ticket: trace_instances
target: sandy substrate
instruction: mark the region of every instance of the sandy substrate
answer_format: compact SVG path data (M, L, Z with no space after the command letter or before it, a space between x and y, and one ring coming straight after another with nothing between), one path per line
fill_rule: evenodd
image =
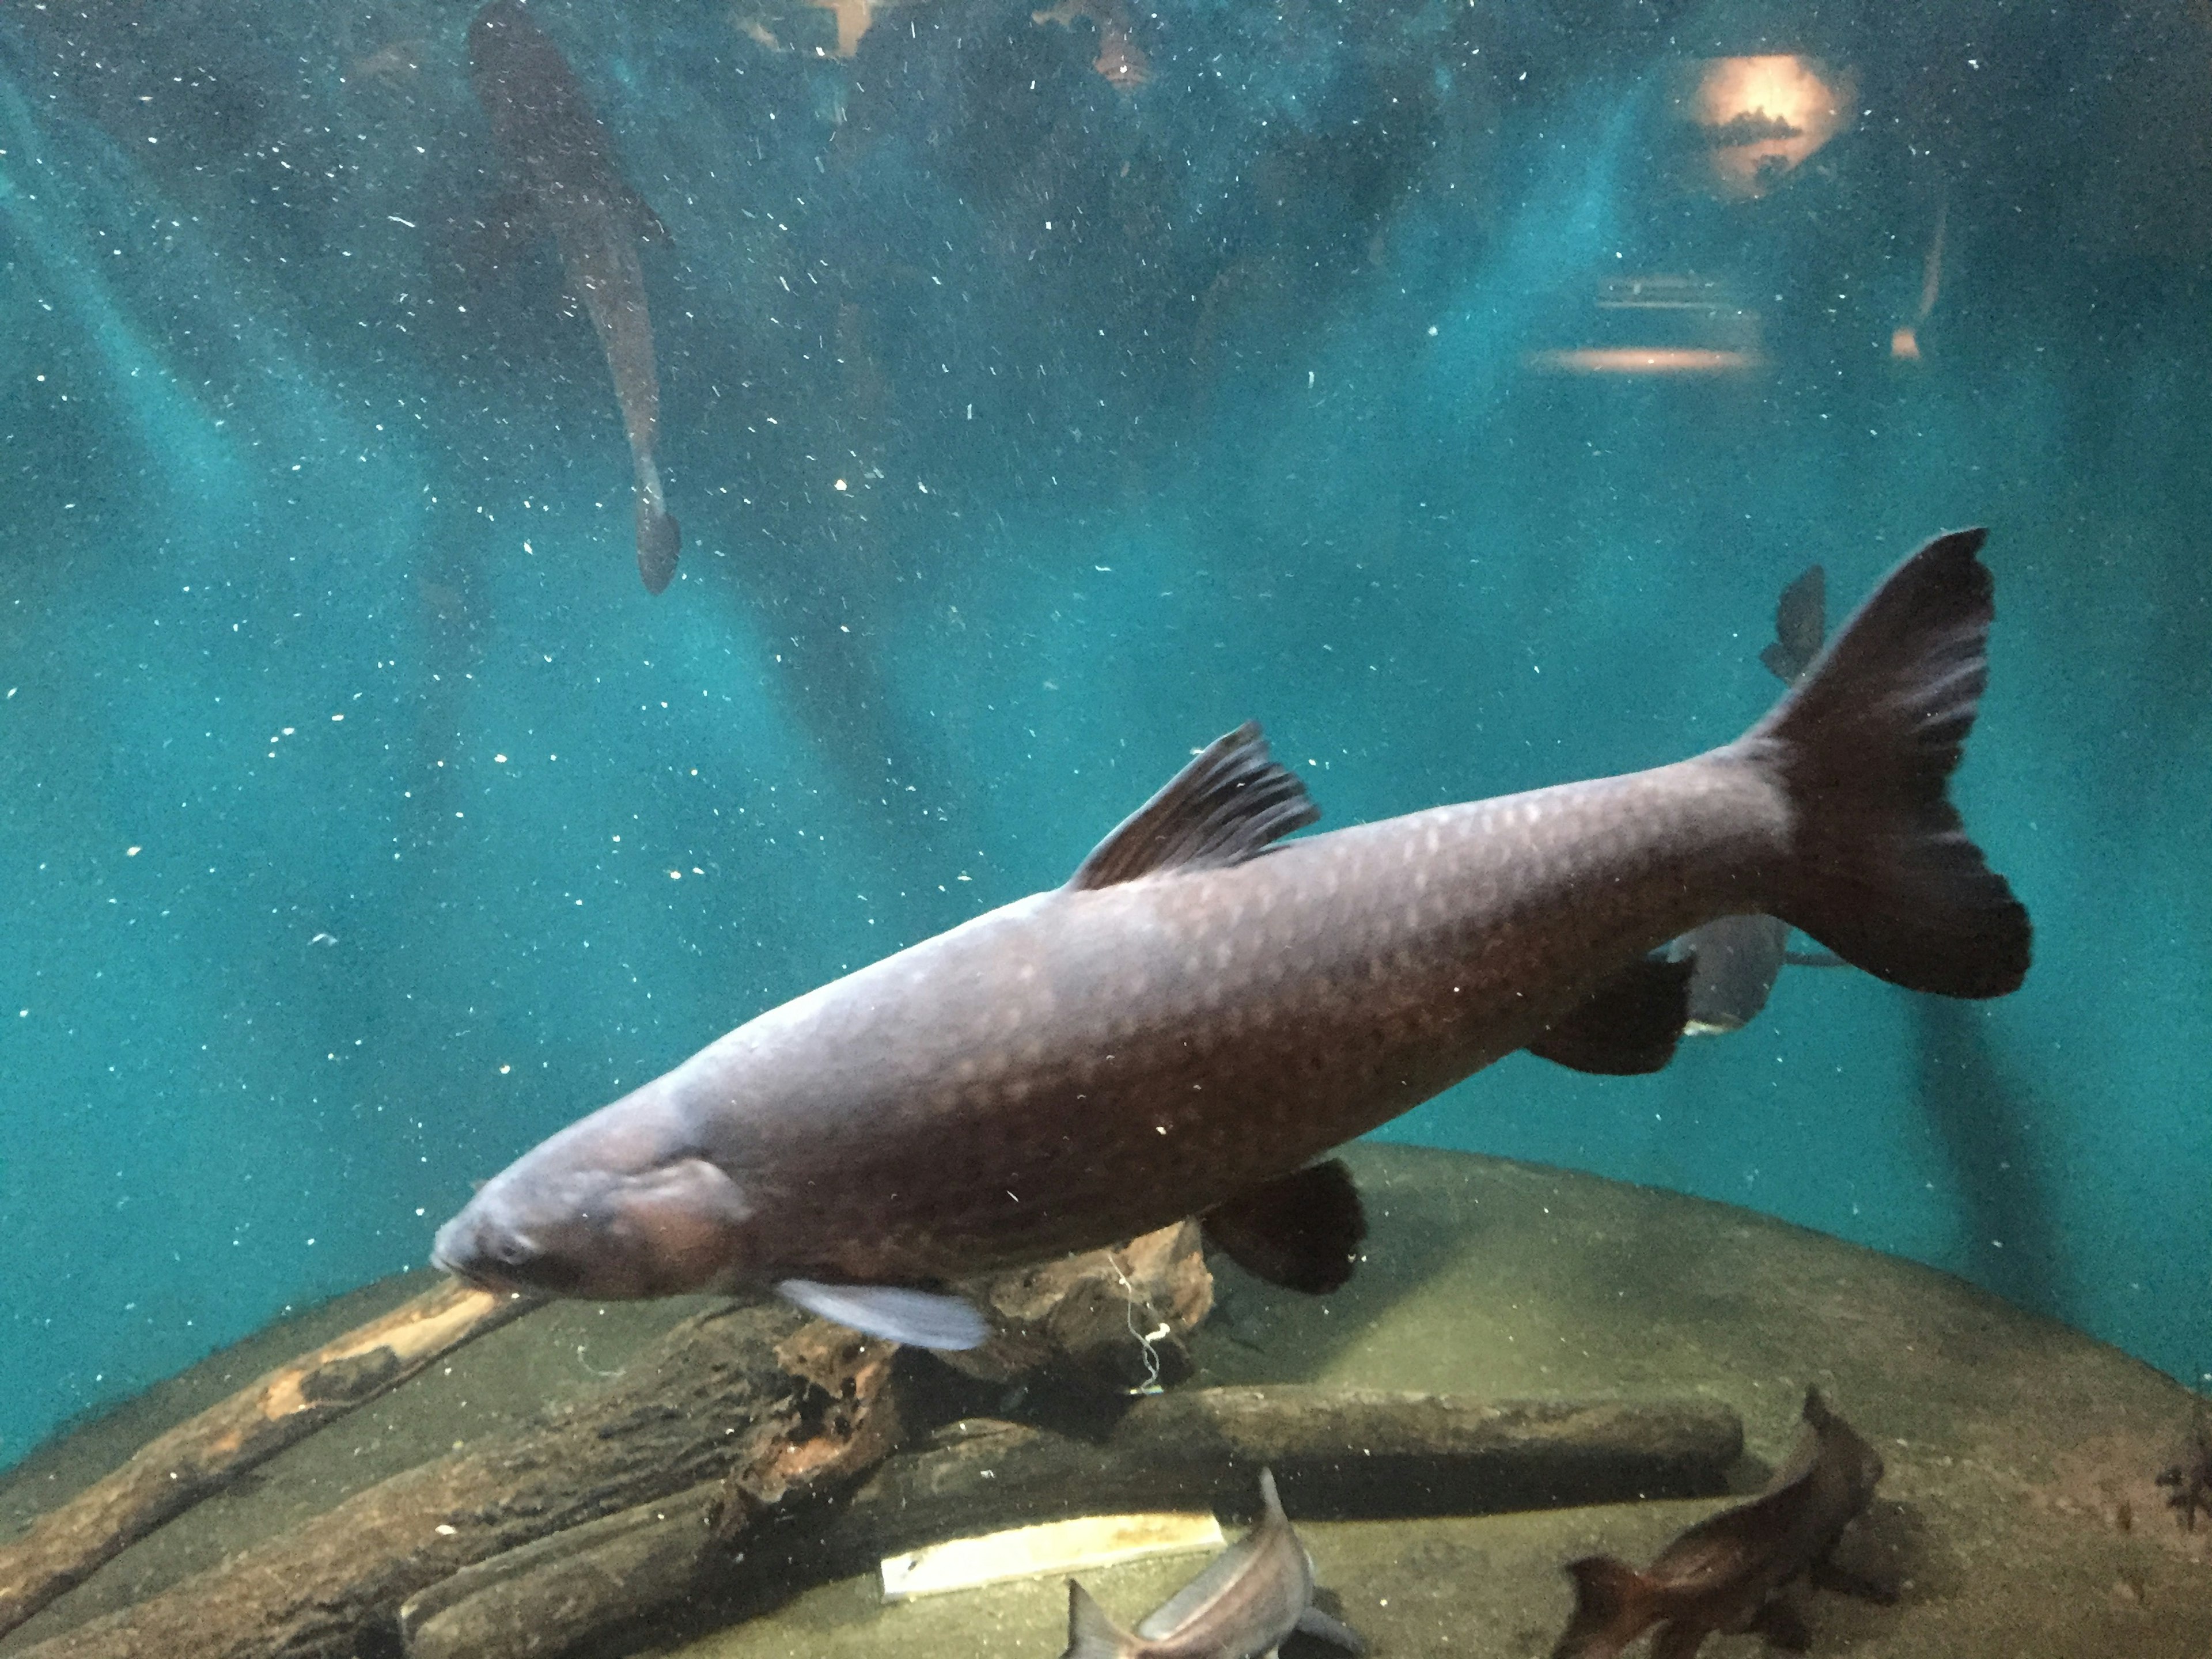
M2183 1533L2152 1480L2187 1425L2191 1396L2169 1379L2087 1338L2017 1312L1957 1280L1741 1211L1582 1176L1436 1152L1375 1146L1351 1154L1370 1211L1368 1261L1350 1288L1319 1303L1272 1291L1220 1266L1224 1310L1199 1336L1200 1383L1312 1381L1493 1397L1702 1395L1733 1405L1747 1425L1746 1490L1788 1446L1804 1387L1814 1383L1882 1452L1888 1471L1848 1559L1902 1588L1887 1608L1819 1592L1803 1604L1815 1654L1909 1656L2212 1656L2212 1526ZM456 1442L503 1431L547 1403L588 1390L695 1303L641 1308L559 1307L493 1335L381 1402L273 1461L245 1491L208 1504L126 1554L7 1643L0 1654L167 1583ZM1326 1583L1378 1655L1530 1656L1547 1652L1570 1605L1562 1561L1599 1550L1641 1562L1711 1504L1672 1503L1481 1518L1310 1525L1302 1528ZM774 1610L681 1650L692 1659L933 1653L1048 1659L1064 1646L1065 1589L1056 1577L884 1607L872 1577L801 1590ZM180 1415L419 1287L420 1279L377 1287L234 1350L34 1458L0 1486L0 1529L73 1489ZM1085 1575L1109 1611L1133 1620L1196 1569L1170 1559ZM1708 1655L1755 1652L1756 1638L1715 1638Z

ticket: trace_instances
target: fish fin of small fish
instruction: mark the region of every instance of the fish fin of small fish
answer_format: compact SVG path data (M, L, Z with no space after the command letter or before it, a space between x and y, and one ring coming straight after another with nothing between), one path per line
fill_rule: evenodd
M866 1334L928 1349L957 1351L976 1348L988 1340L991 1330L981 1313L959 1296L902 1286L844 1285L789 1278L776 1284L778 1292L806 1311L848 1326Z
M2027 911L1969 837L1947 792L1985 689L1993 578L1977 556L1986 533L1978 528L1938 537L1900 563L1848 622L1806 676L1729 751L1767 770L1786 795L1795 841L1790 866L1777 874L1770 909L1859 968L1910 989L1965 998L2002 996L2020 986L2030 963L2033 933Z
M653 504L641 492L635 499L635 545L641 579L648 593L657 596L665 590L673 578L681 546L680 527L677 518Z
M1568 1625L1553 1650L1552 1659L1611 1659L1667 1613L1656 1583L1614 1557L1592 1556L1572 1561L1564 1569L1574 1582L1576 1604Z
M1826 641L1825 573L1822 566L1814 563L1784 588L1778 599L1775 617L1776 640L1759 653L1759 661L1785 684L1794 684L1806 672Z
M1637 1075L1659 1071L1667 1065L1687 1023L1692 963L1649 956L1638 958L1602 982L1584 1001L1568 1012L1528 1046L1533 1054L1577 1071L1605 1075Z
M1310 1606L1300 1616L1296 1627L1299 1632L1322 1639L1358 1657L1366 1652L1365 1641L1349 1626L1316 1607Z
M1316 822L1320 814L1297 776L1273 759L1259 724L1248 722L1210 744L1139 809L1115 829L1088 856L1066 885L1074 891L1097 889L1171 871L1224 866L1249 859L1284 836Z
M1267 1282L1310 1295L1336 1290L1349 1279L1366 1232L1364 1209L1349 1170L1340 1159L1303 1168L1217 1206L1199 1218L1208 1238L1247 1271Z
M1069 1641L1063 1659L1117 1659L1138 1645L1117 1626L1075 1579L1069 1578Z

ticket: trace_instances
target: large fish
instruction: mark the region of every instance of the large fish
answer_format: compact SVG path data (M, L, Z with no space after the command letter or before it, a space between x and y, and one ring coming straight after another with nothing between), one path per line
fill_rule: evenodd
M1202 1573L1129 1632L1118 1628L1075 1580L1069 1579L1069 1643L1062 1659L1259 1659L1275 1651L1296 1631L1319 1637L1355 1656L1364 1653L1364 1642L1349 1627L1313 1606L1313 1565L1280 1504L1272 1472L1261 1470L1262 1516L1248 1534L1214 1559Z
M2029 964L2028 916L1967 837L1945 793L1984 690L1991 583L1974 530L1940 537L1899 565L1796 687L1738 741L1679 763L1284 841L1317 811L1251 725L1218 740L1096 848L1065 886L1012 902L762 1014L641 1088L556 1134L494 1177L436 1237L434 1261L479 1285L602 1299L770 1284L804 1305L878 1334L948 1348L981 1340L981 1320L944 1281L1115 1242L1193 1214L1233 1257L1279 1284L1327 1291L1347 1278L1363 1223L1342 1164L1310 1162L1517 1048L1593 1072L1648 1072L1666 1063L1684 1023L1686 967L1645 953L1715 915L1753 911L1783 916L1868 971L1923 991L1985 998L2015 989Z
M1686 1528L1641 1571L1610 1557L1584 1557L1565 1569L1575 1582L1576 1607L1551 1659L1613 1659L1649 1628L1660 1627L1651 1650L1655 1659L1693 1659L1707 1635L1761 1629L1784 1645L1803 1650L1802 1626L1777 1594L1802 1577L1879 1601L1894 1599L1886 1589L1836 1569L1828 1559L1846 1527L1866 1508L1884 1471L1881 1456L1812 1389L1806 1395L1798 1443L1760 1495Z
M641 580L650 593L659 594L672 580L680 548L680 526L666 509L656 462L659 389L639 242L667 240L666 228L617 167L611 142L562 53L516 0L489 0L471 21L468 39L473 86L490 122L492 146L520 195L520 210L547 225L554 236L568 283L590 314L611 373L634 462L636 555Z

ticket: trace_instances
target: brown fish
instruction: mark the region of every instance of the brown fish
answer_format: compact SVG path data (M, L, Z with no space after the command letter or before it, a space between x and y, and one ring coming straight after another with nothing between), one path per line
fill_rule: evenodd
M612 142L563 55L516 0L489 0L470 24L469 44L472 84L490 122L493 149L514 178L526 211L543 220L553 233L568 283L592 318L613 379L634 462L636 551L641 577L648 592L659 595L672 580L680 549L680 526L666 509L656 463L659 389L639 241L668 240L666 228L616 167Z
M1675 764L1283 841L1317 811L1251 725L1218 740L1094 850L1065 887L1010 903L764 1013L629 1095L557 1133L493 1178L438 1235L434 1260L478 1284L603 1299L771 1283L802 1304L878 1334L947 1348L981 1340L981 1318L940 1282L1113 1243L1193 1214L1247 1267L1302 1290L1331 1290L1347 1278L1364 1224L1341 1164L1309 1162L1520 1048L1583 1070L1629 1073L1663 1066L1684 1024L1686 967L1645 953L1719 914L1778 914L1875 974L1931 993L1990 998L2016 988L2029 963L2028 917L1966 836L1944 793L1984 690L1991 582L1972 530L1937 538L1893 571L1801 684L1737 742Z
M1322 1638L1356 1656L1364 1652L1364 1643L1352 1629L1312 1606L1314 1584L1311 1561L1281 1506L1271 1471L1260 1474L1264 1514L1248 1534L1214 1559L1201 1574L1129 1632L1118 1628L1075 1580L1069 1579L1069 1643L1062 1659L1255 1659L1271 1654L1296 1631Z
M1741 915L1719 917L1673 943L1668 954L1692 964L1686 1035L1720 1035L1742 1028L1763 1009L1784 965L1794 958L1788 949L1791 926L1772 916ZM1786 586L1778 599L1775 620L1776 639L1760 650L1759 660L1786 685L1794 685L1807 672L1825 642L1825 571L1815 563ZM1838 959L1819 956L1804 960L1834 966Z
M2179 1510L2184 1530L2193 1532L2196 1516L2200 1510L2212 1516L2212 1414L2208 1414L2206 1402L2200 1398L2194 1405L2190 1426L2175 1461L2157 1473L2155 1484L2175 1488L2167 1497L2168 1506Z
M1803 1645L1794 1615L1773 1599L1784 1587L1806 1576L1882 1601L1887 1593L1828 1567L1827 1559L1847 1525L1866 1507L1884 1470L1880 1455L1823 1401L1817 1389L1808 1389L1802 1411L1804 1427L1790 1455L1759 1497L1713 1516L1683 1532L1641 1572L1611 1557L1584 1557L1565 1568L1575 1582L1577 1606L1551 1659L1611 1659L1653 1626L1662 1626L1652 1644L1652 1659L1692 1659L1707 1635L1760 1629Z

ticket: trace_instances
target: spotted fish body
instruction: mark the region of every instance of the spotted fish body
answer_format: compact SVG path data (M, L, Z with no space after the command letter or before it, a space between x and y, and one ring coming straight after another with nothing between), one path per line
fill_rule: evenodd
M1683 1024L1686 969L1644 953L1712 916L1753 909L1784 915L1871 971L1932 991L1993 996L2016 986L2027 960L2027 917L1964 836L1942 792L1980 694L1990 584L1972 532L1938 540L1901 567L1800 687L1737 744L1654 770L1434 810L1285 842L1315 810L1249 726L1218 742L1096 850L1068 886L1011 903L763 1014L638 1091L556 1135L497 1176L439 1234L437 1260L479 1282L601 1297L769 1282L805 1301L823 1287L917 1286L1103 1244L1197 1213L1241 1261L1276 1224L1244 1200L1299 1180L1310 1160L1521 1047L1589 1070L1636 1071L1662 1066ZM1329 1289L1349 1267L1302 1285Z

